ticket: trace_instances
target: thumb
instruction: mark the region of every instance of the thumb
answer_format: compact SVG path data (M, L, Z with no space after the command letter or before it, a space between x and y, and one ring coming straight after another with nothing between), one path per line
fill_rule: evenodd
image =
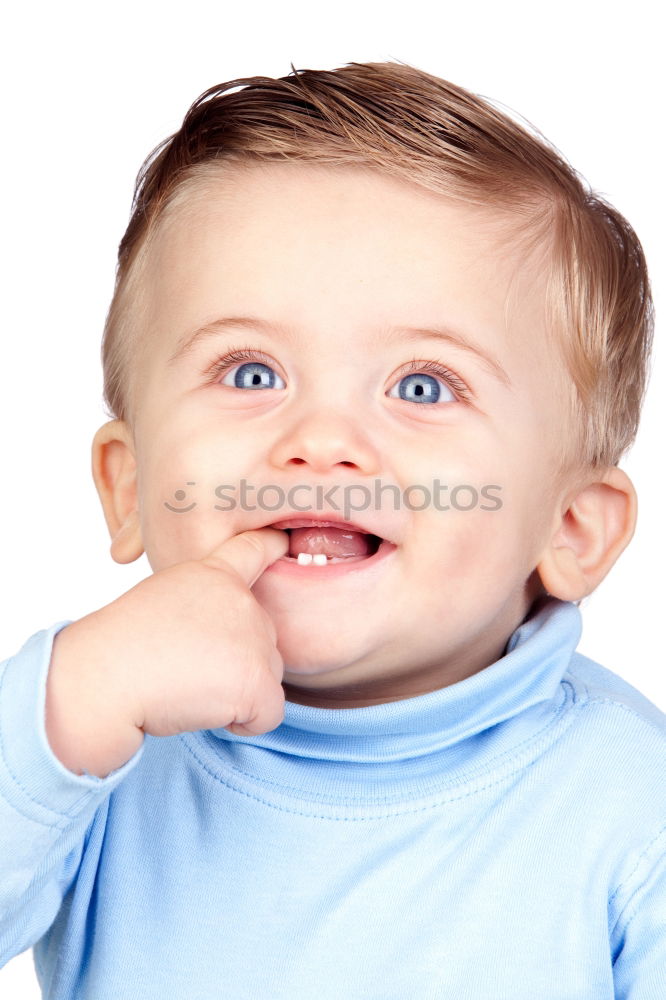
M242 532L233 536L217 546L199 561L215 568L224 569L233 568L250 588L269 565L287 553L289 549L289 536L286 531L269 527Z

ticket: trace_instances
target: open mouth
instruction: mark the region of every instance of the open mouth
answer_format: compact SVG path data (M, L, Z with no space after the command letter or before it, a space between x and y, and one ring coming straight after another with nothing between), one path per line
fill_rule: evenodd
M328 526L320 528L314 526L309 528L283 528L290 537L290 550L279 560L305 566L322 566L338 563L346 563L364 561L376 555L385 540L375 534L363 532L349 528Z

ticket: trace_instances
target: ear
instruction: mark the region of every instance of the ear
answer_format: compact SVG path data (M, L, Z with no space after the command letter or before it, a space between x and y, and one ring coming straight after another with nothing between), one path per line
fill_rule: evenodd
M140 557L143 552L138 507L136 473L136 462L132 435L125 421L113 420L102 425L94 436L92 447L92 472L96 488L102 504L104 515L112 540L110 551L112 558L119 563L129 563Z
M625 472L612 466L574 492L567 500L564 511L559 515L550 540L536 568L543 585L550 594L563 600L578 601L592 592L605 577L633 536L637 512L637 500L633 484Z

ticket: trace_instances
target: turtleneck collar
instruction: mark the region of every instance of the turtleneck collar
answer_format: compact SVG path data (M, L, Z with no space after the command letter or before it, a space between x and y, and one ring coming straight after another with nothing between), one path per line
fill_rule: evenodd
M422 776L436 768L443 774L470 764L479 765L487 754L509 749L533 735L559 708L565 697L561 683L581 634L581 617L577 605L548 597L537 603L529 617L513 632L500 659L466 679L424 695L383 704L349 709L327 709L286 702L283 724L270 732L256 736L238 736L222 728L202 732L209 750L231 762L235 770L263 781L281 782L289 771L289 780L315 787L307 776L315 760L328 772L327 786L331 780L331 765L335 764L341 774L355 775L374 782L396 771L386 764L401 762L401 774L410 769Z

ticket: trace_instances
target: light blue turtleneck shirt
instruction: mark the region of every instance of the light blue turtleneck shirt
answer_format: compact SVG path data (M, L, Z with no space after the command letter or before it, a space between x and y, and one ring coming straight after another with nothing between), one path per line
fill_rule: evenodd
M68 772L48 746L44 723L45 687L53 638L68 620L34 634L14 656L0 664L0 965L32 945L38 978L48 1000L436 1000L664 1000L666 996L666 718L650 701L618 676L575 651L582 627L575 604L549 599L513 633L500 660L462 681L423 696L357 709L320 709L287 702L283 724L259 737L238 737L221 728L146 740L127 764L103 779Z

